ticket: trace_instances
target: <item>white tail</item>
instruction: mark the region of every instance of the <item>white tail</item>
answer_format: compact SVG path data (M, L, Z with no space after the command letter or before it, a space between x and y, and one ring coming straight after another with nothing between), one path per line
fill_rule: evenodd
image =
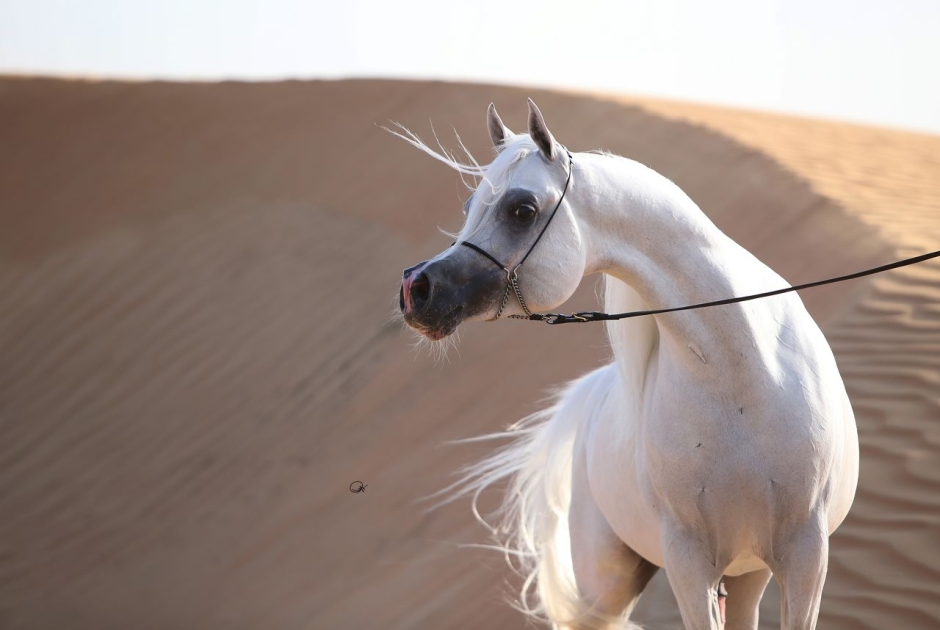
M473 512L481 522L489 528L496 544L490 547L503 551L509 561L525 578L516 607L530 617L544 621L574 620L583 612L577 607L578 598L571 561L568 515L571 492L571 464L578 423L578 416L559 413L557 404L524 418L506 431L461 441L470 442L509 438L513 441L485 459L462 470L461 480L439 493L449 495L444 503L469 495L473 495ZM484 489L507 478L509 482L502 504L495 514L499 521L494 528L478 513L477 500ZM578 386L576 380L570 387Z

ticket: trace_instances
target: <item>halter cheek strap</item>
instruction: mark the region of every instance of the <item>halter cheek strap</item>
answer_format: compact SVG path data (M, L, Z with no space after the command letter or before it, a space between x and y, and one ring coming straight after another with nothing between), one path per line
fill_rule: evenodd
M507 273L507 285L499 308L496 314L492 319L494 321L500 317L510 297L510 291L514 292L522 308L525 315L510 315L509 317L519 319L532 319L533 315L528 308L518 284L518 277L517 272L541 239L558 210L569 187L573 166L573 158L569 150L565 148L568 158L568 172L564 188L558 201L545 224L542 228L537 237L519 263L510 269L489 253L480 247L468 241L463 241L458 244L468 247L487 258Z

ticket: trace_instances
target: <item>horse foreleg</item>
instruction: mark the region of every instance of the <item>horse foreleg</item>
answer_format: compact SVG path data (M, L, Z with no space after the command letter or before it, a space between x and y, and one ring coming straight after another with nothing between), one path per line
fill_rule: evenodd
M728 594L726 602L726 617L725 630L754 630L758 629L759 604L772 574L769 568L732 577L725 577L723 581Z
M829 541L824 522L820 519L807 522L792 535L781 557L775 558L772 567L780 585L781 601L781 627L785 630L814 630L816 626L822 593L828 566L828 553Z
M723 568L718 568L712 560L700 538L694 532L676 525L667 525L663 533L663 543L664 563L669 583L678 603L682 619L686 630L721 630L722 626L718 600L717 588L722 575ZM732 596L729 589L729 604Z

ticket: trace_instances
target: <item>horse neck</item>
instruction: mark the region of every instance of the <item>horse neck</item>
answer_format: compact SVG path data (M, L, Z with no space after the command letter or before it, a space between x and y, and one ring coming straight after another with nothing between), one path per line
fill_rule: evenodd
M582 183L576 203L588 244L588 272L603 272L627 285L623 287L609 281L605 308L656 309L702 302L785 286L781 278L721 232L675 184L647 167L626 159L587 154L577 160ZM678 365L697 372L705 365L739 368L767 336L768 306L751 303L657 315L654 319L626 320L609 324L608 333L615 356L636 387L642 388L642 369L656 347L660 358L666 353Z

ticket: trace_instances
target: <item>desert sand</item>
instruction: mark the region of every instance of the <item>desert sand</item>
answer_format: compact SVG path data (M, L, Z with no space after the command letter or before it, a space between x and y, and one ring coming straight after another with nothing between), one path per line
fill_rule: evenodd
M504 602L519 586L499 555L458 545L486 541L465 500L428 514L419 500L450 482L458 467L483 455L483 447L442 444L504 427L537 407L549 389L594 367L608 356L601 326L551 327L516 321L469 325L444 363L412 349L412 336L393 318L401 269L435 253L451 242L437 230L458 228L463 190L456 175L378 128L394 119L430 139L432 122L445 144L454 149L453 126L478 158L489 156L484 111L491 100L512 129L524 128L525 96L535 97L557 138L575 151L604 148L647 164L679 183L719 226L794 284L853 271L940 246L940 137L674 103L474 85L388 81L179 84L0 78L0 610L0 628L398 629L522 628L525 621ZM935 628L940 621L940 265L932 262L886 275L807 291L802 297L833 345L857 414L862 452L860 488L850 517L832 539L830 570L821 610L821 628ZM651 628L678 628L678 615L661 571L634 616ZM589 278L566 308L594 307L595 283ZM778 603L771 588L762 606L762 627L775 627ZM362 494L348 492L355 479L369 484Z

